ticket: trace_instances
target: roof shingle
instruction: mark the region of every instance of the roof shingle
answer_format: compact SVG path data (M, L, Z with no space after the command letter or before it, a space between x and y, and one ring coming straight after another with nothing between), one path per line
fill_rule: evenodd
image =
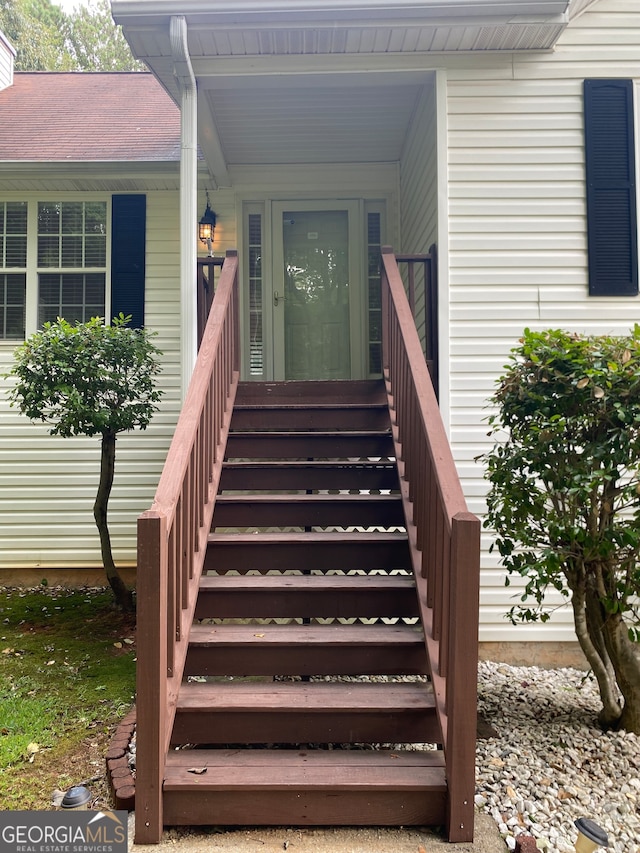
M180 115L177 106L150 73L95 73L23 72L14 74L14 83L0 92L0 161L35 162L99 162L122 161L155 162L180 161Z

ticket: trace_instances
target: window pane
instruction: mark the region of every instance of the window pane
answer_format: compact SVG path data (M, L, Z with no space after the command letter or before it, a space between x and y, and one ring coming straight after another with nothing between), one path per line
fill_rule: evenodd
M27 221L27 206L26 202L8 202L0 204L0 234L25 234Z
M57 274L39 274L39 324L49 321L55 321L59 315L71 323L85 322L95 316L104 317L105 311L105 273L86 274L82 273L59 273Z
M381 306L381 276L380 263L381 241L381 214L377 212L368 212L367 217L367 262L368 288L368 327L369 349L369 372L377 375L381 370L381 347L382 329Z
M0 202L0 267L26 267L26 252L27 206L25 202Z
M89 267L104 267L106 264L106 236L87 236L85 239L85 257L84 266Z
M26 267L26 262L27 240L26 236L14 236L10 235L5 238L6 257L5 262L6 267Z
M53 202L40 202L38 205L38 234L58 234L60 229L60 204Z
M64 303L81 305L84 300L84 276L79 274L61 276L62 284L62 298Z
M70 236L62 235L62 267L84 267L82 253L83 244L82 236Z
M249 324L250 330L249 353L249 370L251 376L262 376L264 372L264 341L263 337L262 294L263 290L262 269L263 243L262 215L257 213L248 215L248 229L249 244L248 248L249 274Z
M85 203L85 233L90 234L106 235L106 202L96 202L94 203Z
M40 202L38 208L38 267L78 269L85 267L106 267L106 234L107 206L105 202L72 202L48 203Z
M83 234L83 202L66 202L62 204L62 234Z
M25 308L26 274L0 274L0 339L22 339L25 335Z
M60 253L59 236L38 236L38 257L37 262L39 267L60 267Z
M87 302L96 305L104 305L104 293L105 289L104 285L105 279L104 274L99 273L97 274L85 274L85 298Z
M43 305L52 305L59 306L60 302L60 276L55 274L41 274L39 277L39 303Z

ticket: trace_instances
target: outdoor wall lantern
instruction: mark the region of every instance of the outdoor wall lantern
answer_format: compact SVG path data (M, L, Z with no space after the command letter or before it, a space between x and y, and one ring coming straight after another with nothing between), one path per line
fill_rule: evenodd
M598 824L591 820L583 817L578 819L574 822L579 834L575 846L576 853L591 853L600 847L608 848L608 837L606 833Z
M211 209L208 190L206 196L207 201L205 210L202 217L199 221L199 239L208 246L209 257L213 256L212 244L213 244L216 222L216 213Z

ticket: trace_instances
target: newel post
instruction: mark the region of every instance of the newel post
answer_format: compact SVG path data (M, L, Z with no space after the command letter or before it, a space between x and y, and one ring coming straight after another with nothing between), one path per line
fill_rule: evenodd
M135 844L160 843L163 829L162 792L166 747L167 691L167 638L168 624L167 601L167 521L164 515L150 510L138 518L137 609L136 787L135 804Z
M450 577L449 644L447 690L447 706L448 724L446 749L449 793L448 836L450 842L473 841L475 778L475 758L477 723L477 684L480 534L480 521L474 514L460 511L452 519Z

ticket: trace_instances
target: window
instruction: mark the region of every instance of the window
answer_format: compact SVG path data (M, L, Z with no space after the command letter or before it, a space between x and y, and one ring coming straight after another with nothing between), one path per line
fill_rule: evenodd
M377 211L368 211L367 216L367 288L368 310L368 338L369 342L368 367L370 374L379 375L382 371L382 347L381 278L381 213Z
M146 196L142 194L125 194L99 200L69 200L57 198L47 201L37 197L32 200L0 200L0 341L20 341L47 322L62 316L70 323L87 321L93 317L112 317L121 313L131 317L131 328L141 327L144 323L146 265Z
M106 237L107 207L106 202L56 202L38 202L37 224L38 310L38 322L39 326L60 316L71 322L85 322L96 316L105 317L106 247Z
M264 319L263 312L263 216L261 212L249 212L247 222L248 274L249 328L249 375L256 378L264 376L265 364L263 324Z
M27 203L19 201L14 202L0 202L0 340L15 339L19 340L25 337L26 278L27 254Z

